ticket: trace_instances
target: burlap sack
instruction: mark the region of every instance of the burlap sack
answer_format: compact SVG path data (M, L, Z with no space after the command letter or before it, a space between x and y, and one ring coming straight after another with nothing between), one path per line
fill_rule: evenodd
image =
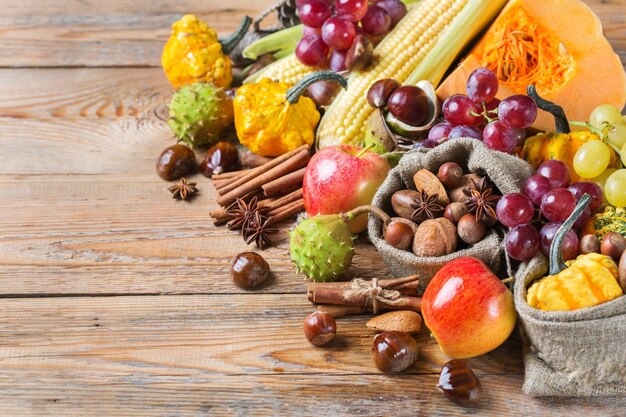
M532 308L526 302L527 287L535 280L546 276L548 269L548 260L541 255L521 265L515 276L514 295L515 306L519 315L524 344L525 378L523 388L524 392L532 396L613 396L626 394L626 295L597 306L569 312L547 312Z
M489 150L482 142L474 139L455 139L430 150L421 150L408 153L400 161L399 165L391 171L373 199L374 205L393 215L390 199L394 192L406 188L416 189L412 177L420 168L436 172L443 163L453 161L459 163L466 172L470 171L483 175L487 175L502 193L519 192L526 178L531 175L532 169L526 162L514 156ZM397 249L388 244L382 237L382 221L370 215L368 227L369 238L376 247L392 274L398 277L414 274L420 274L420 290L423 292L433 275L444 265L452 260L460 257L469 256L480 259L497 272L503 264L503 248L501 235L493 229L484 239L476 244L443 257L418 257L411 252Z

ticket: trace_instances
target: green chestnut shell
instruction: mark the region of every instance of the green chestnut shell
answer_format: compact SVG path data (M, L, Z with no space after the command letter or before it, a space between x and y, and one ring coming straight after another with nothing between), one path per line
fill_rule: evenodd
M168 125L177 137L191 146L202 145L212 145L220 139L222 133L233 121L234 114L232 100L223 89L218 88L211 84L197 82L180 88L172 97L169 106L169 116Z
M340 216L336 214L329 215L317 215L304 220L291 232L290 247L291 257L299 272L303 272L311 279L318 282L334 281L345 274L351 264L354 253L354 237L350 231L348 223Z

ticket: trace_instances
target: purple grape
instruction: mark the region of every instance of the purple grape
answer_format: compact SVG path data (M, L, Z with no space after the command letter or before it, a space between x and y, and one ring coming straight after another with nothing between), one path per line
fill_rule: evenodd
M498 90L498 79L495 73L486 68L478 68L469 75L466 88L468 97L475 103L487 103L494 99Z
M534 204L538 206L540 205L542 197L549 191L552 189L552 186L549 179L539 174L535 174L527 179L524 185L524 194L529 197Z
M572 193L577 201L586 193L591 197L591 201L589 205L590 210L593 214L597 211L602 204L603 199L603 195L602 188L594 182L578 182L571 184L568 188Z
M537 107L535 102L530 97L523 95L514 95L502 100L498 107L498 117L512 127L517 128L526 128L532 125L537 116Z
M431 128L428 135L428 139L440 140L444 138L447 138L452 128L450 124L446 122L442 122L435 125Z
M399 0L382 0L377 2L376 1L376 6L383 8L390 15L391 19L391 27L395 27L398 22L407 14L407 9L403 2Z
M545 225L540 232L540 242L543 253L549 257L550 253L550 247L555 236L562 223L557 222L553 222ZM563 260L569 260L574 259L578 255L579 241L575 232L570 229L565 236L562 247Z
M468 97L460 94L456 94L447 98L444 102L442 108L442 113L446 121L453 126L466 125L477 125L481 123L483 119L481 115L475 116L473 114L480 114L480 110L476 104L471 101Z
M386 34L390 31L392 22L391 16L389 14L386 10L376 5L370 5L366 14L361 20L361 25L366 33L373 36L381 36Z
M439 145L441 143L437 140L428 138L428 139L423 140L415 143L412 147L412 149L428 148L429 149L433 148Z
M507 254L512 258L521 261L526 261L534 257L539 247L540 241L540 235L536 228L530 224L522 224L514 227L505 237L505 246Z
M321 66L326 60L328 52L328 47L319 35L310 35L302 38L297 45L295 53L299 61L305 65L310 66Z
M480 140L482 137L483 133L478 127L472 126L463 125L459 126L456 126L452 128L448 135L448 139L468 138L472 138Z
M514 133L515 131L517 143L517 147L521 147L524 145L526 138L526 133L525 129L521 128L513 128Z
M499 221L504 225L508 227L513 227L531 222L535 212L535 208L533 203L526 195L519 193L512 193L503 196L498 202L496 208L496 213Z
M544 162L538 167L536 173L549 179L553 188L565 188L569 186L571 181L571 174L567 165L561 161L552 159Z
M501 121L495 121L488 124L483 131L483 140L487 146L490 149L512 154L517 146L517 138L516 134L510 126Z
M298 13L302 23L306 26L316 28L320 28L323 24L331 15L331 9L329 3L325 0L307 0L302 2L298 9Z
M348 50L353 43L356 35L355 26L351 21L345 18L334 16L325 21L322 27L322 37L325 43L330 47L337 50Z
M497 98L495 98L485 104L485 108L490 115L490 116L495 114L497 113L497 109L501 101Z
M566 220L572 212L576 205L576 201L572 193L567 188L554 188L546 193L542 198L540 205L541 212L545 218L552 222L562 222Z
M335 0L335 9L338 14L347 18L354 22L361 20L366 14L368 9L368 4L367 0Z

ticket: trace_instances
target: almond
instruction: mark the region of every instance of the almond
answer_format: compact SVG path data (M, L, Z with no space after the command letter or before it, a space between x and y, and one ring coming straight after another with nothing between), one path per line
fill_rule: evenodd
M371 319L366 324L367 328L377 331L395 331L404 332L412 334L416 334L421 330L422 318L417 312L411 311L400 310L382 314Z
M416 189L419 193L423 190L430 196L437 195L437 203L445 207L450 202L445 187L437 177L431 171L424 169L420 169L413 177Z

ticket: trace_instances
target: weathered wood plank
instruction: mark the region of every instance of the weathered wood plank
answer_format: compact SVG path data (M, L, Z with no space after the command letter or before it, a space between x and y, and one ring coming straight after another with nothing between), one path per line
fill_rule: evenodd
M84 2L72 1L67 8L49 1L40 11L40 2L31 0L23 2L13 2L0 16L0 49L4 52L0 56L0 66L10 67L57 66L159 66L161 49L169 33L169 26L184 13L195 13L206 20L221 33L231 32L237 25L239 17L246 13L254 16L273 1L254 2L250 0L239 0L226 5L220 2L179 2L167 1L162 5L154 6L140 1L131 6L122 1L104 2L89 0ZM600 17L607 36L626 64L626 38L624 32L626 6L622 0L591 0L587 2Z
M515 338L490 354L469 360L484 385L485 400L480 408L462 408L446 400L435 388L437 373L445 358L425 330L419 335L420 359L407 373L391 376L381 374L374 368L369 355L372 334L364 328L365 317L342 318L338 323L338 337L326 348L310 346L301 333L302 318L311 309L302 295L213 296L194 296L19 299L0 299L0 410L6 415L190 415L340 415L512 415L618 415L626 403L626 399L583 400L571 399L558 403L519 396L522 377L518 342Z

